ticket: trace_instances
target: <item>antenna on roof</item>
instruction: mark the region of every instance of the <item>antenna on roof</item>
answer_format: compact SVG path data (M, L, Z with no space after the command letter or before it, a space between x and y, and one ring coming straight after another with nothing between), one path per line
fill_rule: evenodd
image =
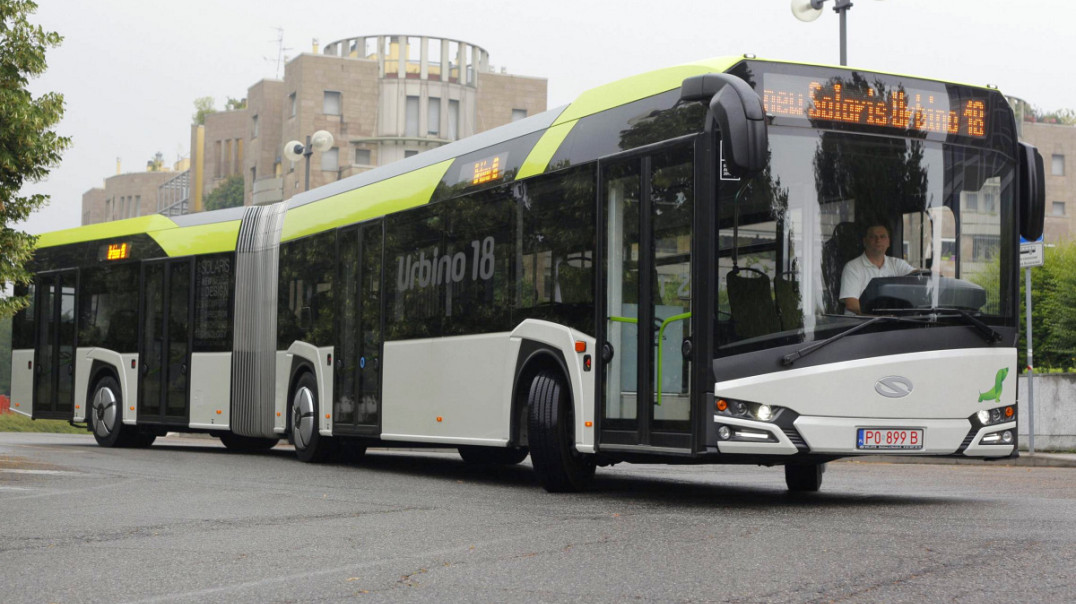
M276 58L263 57L267 62L271 62L275 61L276 65L274 78L280 79L283 65L287 59L285 52L292 49L284 46L284 30L280 26L273 29L277 32L277 38L271 41L276 43L277 47Z

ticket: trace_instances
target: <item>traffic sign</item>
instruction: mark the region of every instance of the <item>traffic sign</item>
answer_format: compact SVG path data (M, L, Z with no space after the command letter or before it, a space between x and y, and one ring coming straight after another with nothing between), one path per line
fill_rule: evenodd
M1033 242L1022 242L1020 246L1020 268L1026 268L1040 266L1044 265L1044 243L1041 239Z

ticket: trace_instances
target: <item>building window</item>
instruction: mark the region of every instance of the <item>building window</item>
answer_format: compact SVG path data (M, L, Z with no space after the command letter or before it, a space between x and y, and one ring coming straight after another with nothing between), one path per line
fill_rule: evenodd
M355 148L354 153L354 165L361 165L365 166L372 165L371 158L371 151L368 149Z
M945 260L949 260L953 258L956 251L956 242L955 238L942 238L942 258Z
M512 116L511 121L515 122L523 119L527 117L527 109L512 109Z
M323 101L323 113L326 115L341 115L341 93L337 91L325 91Z
M254 115L252 118L252 138L257 138L259 135L259 122L258 115Z
M294 92L289 95L290 117L294 117L296 114L297 103L296 100L296 93Z
M420 153L416 150L405 150L404 153L404 159L409 158L414 156Z
M1052 215L1055 216L1062 217L1066 215L1065 208L1065 202L1061 201L1053 201L1052 204Z
M1052 175L1059 176L1064 176L1065 173L1064 168L1064 164L1065 156L1062 154L1052 154Z
M326 171L337 171L339 166L339 162L338 158L339 152L338 148L333 148L321 153L321 170Z
M972 259L976 262L986 262L992 260L997 253L1000 243L1000 237L997 235L973 235L973 242Z
M970 211L978 211L979 207L979 196L978 192L965 192L965 210Z
M457 140L459 136L459 100L449 100L448 109L448 118L446 138L450 140Z
M405 110L405 130L404 135L408 137L417 137L419 132L419 122L420 98L416 96L407 96Z
M141 211L141 198L140 194L135 196L133 211L134 216L140 216L141 214L140 209Z
M428 107L427 126L428 134L436 136L440 134L440 117L441 109L440 98L434 97L430 97L428 100Z

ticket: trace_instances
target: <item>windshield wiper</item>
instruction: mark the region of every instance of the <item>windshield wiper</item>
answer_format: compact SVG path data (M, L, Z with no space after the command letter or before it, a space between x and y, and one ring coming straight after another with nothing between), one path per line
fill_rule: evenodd
M889 321L898 322L905 322L919 324L926 323L922 319L916 318L909 318L890 316L878 316L867 319L866 321L824 340L814 343L792 353L786 355L782 357L781 362L783 366L790 366L800 359L834 342L876 323ZM847 316L851 318L852 314Z
M922 311L913 316L927 320L931 323L937 323L939 319L951 319L960 318L982 336L985 341L992 344L1000 342L1002 338L1001 334L996 331L984 322L965 310L958 308L937 307ZM880 313L887 309L878 309ZM894 309L894 312L903 312L900 310ZM903 313L907 313L909 309L904 309Z

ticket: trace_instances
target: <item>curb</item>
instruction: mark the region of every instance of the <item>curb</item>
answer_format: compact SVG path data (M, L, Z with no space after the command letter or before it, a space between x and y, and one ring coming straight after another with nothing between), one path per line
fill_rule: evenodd
M987 467L1003 466L1008 467L1039 467L1076 468L1076 454L1035 453L1031 455L1023 451L1020 456L1015 458L1004 458L991 461L979 459L970 459L939 457L884 456L861 456L844 458L837 461L848 462L911 464L960 465L975 465Z

